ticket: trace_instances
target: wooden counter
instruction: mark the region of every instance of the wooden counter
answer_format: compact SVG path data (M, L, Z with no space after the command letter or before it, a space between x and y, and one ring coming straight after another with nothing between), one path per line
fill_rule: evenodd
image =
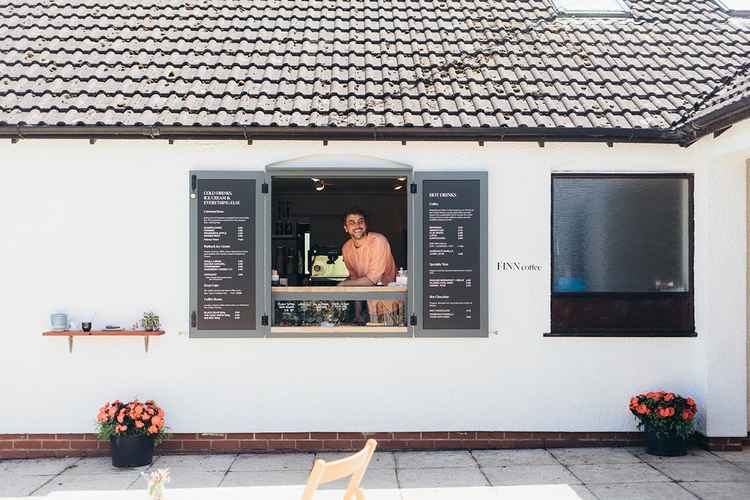
M393 287L385 286L274 286L272 289L272 296L273 300L366 300L405 300L408 292L408 288L404 286Z

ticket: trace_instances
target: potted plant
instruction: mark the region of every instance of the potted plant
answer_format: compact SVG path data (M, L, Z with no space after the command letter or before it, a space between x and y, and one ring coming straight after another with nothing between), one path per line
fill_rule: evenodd
M159 329L160 325L160 320L159 316L150 311L144 313L142 318L140 321L142 327L147 331L154 331Z
M686 398L671 392L658 391L639 394L631 398L629 405L630 410L638 421L637 427L646 431L647 443L647 453L659 456L683 456L687 454L687 442L694 430L694 418L697 412L695 401L691 397Z
M108 402L101 407L96 418L98 430L97 437L102 440L109 440L111 444L112 462L113 467L136 467L152 464L154 446L166 439L167 435L164 410L151 400L142 403L137 400L126 403L118 401Z

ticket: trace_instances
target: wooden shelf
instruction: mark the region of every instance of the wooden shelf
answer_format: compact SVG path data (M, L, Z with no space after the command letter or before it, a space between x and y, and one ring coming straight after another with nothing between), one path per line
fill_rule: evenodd
M42 335L52 337L68 337L69 352L72 353L73 349L73 341L74 337L93 337L97 336L104 337L143 337L144 341L145 352L148 352L149 344L149 338L153 336L162 336L166 332L162 330L149 331L141 330L93 330L89 332L85 332L80 330L65 330L63 331L54 330L42 332Z

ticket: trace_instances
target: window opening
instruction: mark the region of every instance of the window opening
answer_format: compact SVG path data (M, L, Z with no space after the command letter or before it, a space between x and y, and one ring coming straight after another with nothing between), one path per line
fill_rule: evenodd
M272 177L271 202L271 267L273 314L272 328L304 327L313 331L331 331L374 328L407 328L406 298L408 249L407 238L407 181L407 176L358 177L333 177L312 175L306 177L277 175Z
M630 10L627 4L619 0L552 0L553 5L560 14L566 16L614 17L622 17L629 16Z

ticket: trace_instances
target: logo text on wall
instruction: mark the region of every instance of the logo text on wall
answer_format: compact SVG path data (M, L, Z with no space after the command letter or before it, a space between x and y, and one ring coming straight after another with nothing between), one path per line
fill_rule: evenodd
M497 269L501 271L542 271L542 265L531 264L527 264L516 261L502 261L497 263Z

